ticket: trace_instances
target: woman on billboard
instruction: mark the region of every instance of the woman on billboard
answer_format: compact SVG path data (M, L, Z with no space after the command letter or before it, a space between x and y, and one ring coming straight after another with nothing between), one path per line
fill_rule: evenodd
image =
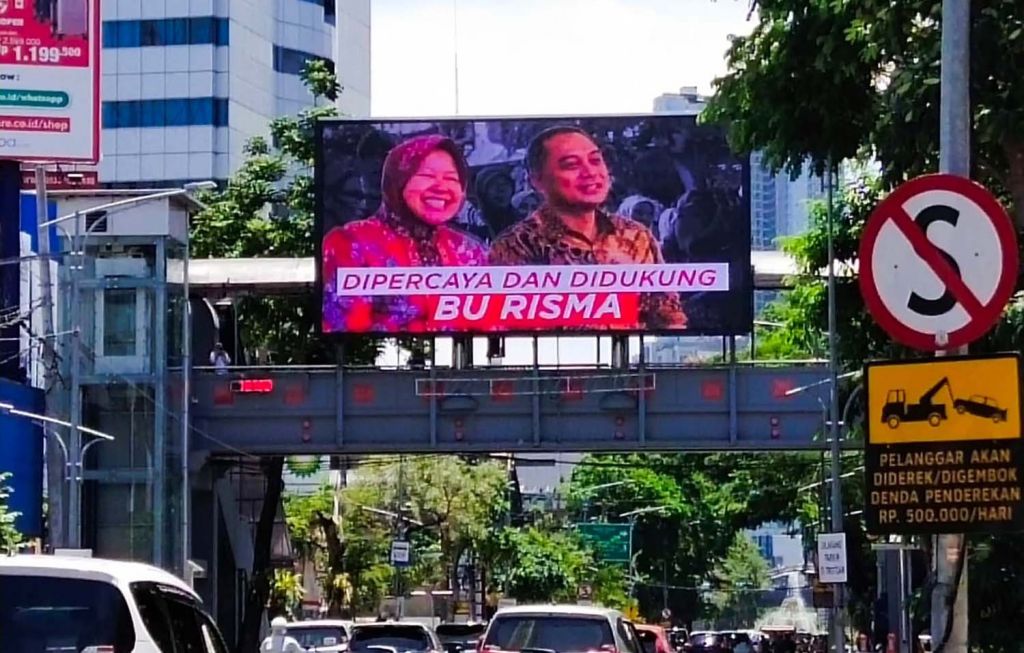
M343 268L437 267L484 265L487 258L486 247L476 238L447 225L459 212L465 201L469 172L459 147L449 138L438 135L426 135L410 139L392 149L385 160L381 177L382 204L372 217L333 228L323 240L324 331L369 332L426 332L437 300L431 296L381 296L365 297L337 296L337 270Z

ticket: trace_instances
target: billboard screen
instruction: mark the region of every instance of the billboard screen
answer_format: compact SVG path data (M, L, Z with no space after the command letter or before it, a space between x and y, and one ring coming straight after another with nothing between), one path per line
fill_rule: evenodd
M695 125L693 117L671 116L459 119L403 121L327 121L319 124L317 174L318 279L324 333L407 334L598 332L653 332L725 335L748 333L752 323L752 275L750 264L749 170L744 159L730 152L721 129Z
M100 23L99 0L0 0L0 70L3 74L0 86L0 157L22 160L75 161L97 162L99 157L99 139Z

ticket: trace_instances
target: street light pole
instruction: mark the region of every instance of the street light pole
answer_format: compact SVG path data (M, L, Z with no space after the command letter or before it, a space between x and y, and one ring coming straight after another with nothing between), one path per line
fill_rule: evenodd
M844 533L841 485L841 449L839 441L839 407L838 378L836 285L834 239L834 216L833 161L829 157L827 172L827 232L828 280L828 324L830 399L829 421L831 470L833 482L831 488L831 529L833 533ZM836 653L845 653L845 636L842 607L845 587L844 583L835 583L833 587L833 638Z
M971 141L970 64L971 0L943 0L941 24L940 103L939 139L940 148L939 167L941 172L969 178L971 173ZM944 653L965 653L968 645L968 573L966 535L962 534L940 534L934 537L935 583L932 595L930 628L933 644ZM967 347L961 347L948 353L967 354Z

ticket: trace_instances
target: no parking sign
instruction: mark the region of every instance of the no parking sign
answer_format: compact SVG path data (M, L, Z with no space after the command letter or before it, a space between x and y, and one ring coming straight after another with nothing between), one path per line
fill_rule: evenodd
M894 340L911 347L927 351L959 347L980 338L996 323L1014 290L1018 266L1018 250L1013 222L996 198L983 187L967 179L944 173L919 177L900 186L878 205L867 221L860 245L860 288L866 304L873 317Z

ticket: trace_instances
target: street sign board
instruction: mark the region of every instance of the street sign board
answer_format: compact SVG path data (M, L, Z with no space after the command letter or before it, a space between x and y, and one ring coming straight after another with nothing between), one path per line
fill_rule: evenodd
M864 300L873 317L894 340L916 349L931 351L965 345L984 335L999 318L1015 287L1018 259L1015 230L1010 216L990 192L968 179L946 174L921 176L902 185L879 204L866 223L860 246L859 283Z
M630 524L588 523L578 523L577 529L582 539L595 550L602 561L627 563L630 559Z
M989 356L945 358L904 362L868 363L865 373L867 404L865 473L866 477L865 517L869 532L883 534L1008 531L1024 527L1024 517L1021 420L1020 361L1016 353Z
M396 567L404 567L409 566L411 561L410 548L410 542L401 540L394 540L391 545L390 560L392 565Z
M827 533L817 535L817 563L818 581L825 584L842 583L847 582L847 558L845 533Z
M0 85L0 157L19 160L78 161L95 162L99 159L100 0L79 0L67 2L45 2L41 0L0 0L0 67L4 73Z

